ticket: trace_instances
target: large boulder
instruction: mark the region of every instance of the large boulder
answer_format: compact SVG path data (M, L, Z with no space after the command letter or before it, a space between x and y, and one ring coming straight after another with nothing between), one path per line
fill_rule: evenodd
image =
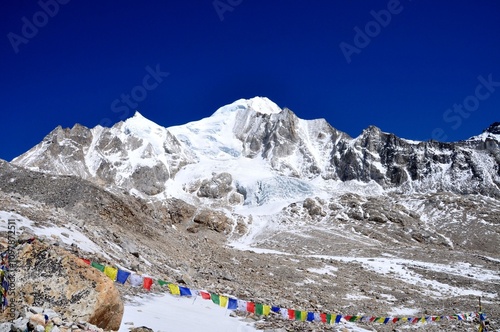
M14 292L8 295L19 313L24 306L35 306L43 308L51 308L60 313L64 320L77 321L86 321L106 330L118 330L122 319L124 307L118 291L115 287L114 282L98 270L86 264L79 258L62 248L37 241L29 244L18 245L13 252L15 256L10 260L16 264L11 264L11 273L15 278Z

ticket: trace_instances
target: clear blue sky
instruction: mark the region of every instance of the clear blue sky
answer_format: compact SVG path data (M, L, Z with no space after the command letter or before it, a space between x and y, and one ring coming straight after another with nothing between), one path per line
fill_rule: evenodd
M419 140L437 139L447 141L465 139L480 132L494 121L500 121L500 2L492 0L457 1L403 0L380 1L348 0L331 1L239 0L117 1L43 0L39 1L7 0L0 3L0 90L2 114L0 125L0 158L10 160L35 145L56 126L71 127L77 122L91 128L98 124L115 123L139 110L146 117L166 127L181 124L211 115L217 108L238 99L264 95L304 119L325 118L334 127L354 137L370 124L404 138Z

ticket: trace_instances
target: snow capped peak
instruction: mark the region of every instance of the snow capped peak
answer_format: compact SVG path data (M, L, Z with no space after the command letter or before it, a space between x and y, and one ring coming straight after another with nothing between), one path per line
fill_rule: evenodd
M224 106L218 109L212 116L216 117L221 115L225 115L241 110L251 110L258 113L263 114L279 114L282 110L279 106L269 99L265 97L255 97L250 99L240 99L230 104Z
M282 110L281 108L269 99L265 97L254 97L254 98L247 100L246 101L248 105L249 108L259 113L264 114L276 114L281 112Z
M144 138L161 135L165 130L165 128L148 119L143 116L137 111L136 111L133 117L127 118L123 124L122 129L125 134L133 134L139 137Z

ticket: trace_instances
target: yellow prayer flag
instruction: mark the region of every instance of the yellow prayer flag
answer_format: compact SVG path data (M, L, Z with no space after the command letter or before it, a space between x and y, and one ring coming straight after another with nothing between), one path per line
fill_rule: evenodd
M228 297L220 295L219 298L219 304L220 306L225 308L226 306L227 308L228 298Z
M107 275L111 280L116 281L117 274L118 270L117 268L114 268L110 266L105 266L104 271L105 275Z
M268 305L263 305L263 314L264 316L268 316L270 312L271 307Z
M178 285L174 284L170 283L172 284L168 284L168 286L172 295L180 295L180 290Z

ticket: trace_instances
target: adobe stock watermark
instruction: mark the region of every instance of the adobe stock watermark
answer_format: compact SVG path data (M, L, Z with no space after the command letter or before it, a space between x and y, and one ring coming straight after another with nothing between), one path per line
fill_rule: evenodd
M13 32L8 32L7 37L16 55L20 51L19 46L22 44L26 44L38 34L39 30L48 24L49 18L53 18L59 13L60 5L66 5L70 0L41 0L37 2L41 9L33 14L31 21L25 16L21 17L22 25L20 35Z
M451 124L452 130L457 130L462 124L464 119L469 118L471 114L479 109L480 102L484 101L490 97L500 85L500 81L494 81L491 73L485 78L481 75L476 78L480 82L476 87L473 94L466 96L460 104L455 103L452 108L447 109L442 115L444 122ZM444 129L438 127L433 130L431 134L432 139L439 141L445 141L448 137L446 134Z
M156 89L163 81L167 77L171 74L168 72L162 72L158 63L154 69L148 65L144 68L147 73L142 79L141 84L134 86L131 90L129 94L121 93L120 98L114 99L110 106L112 113L121 113L119 117L120 120L124 120L129 117L131 110L137 109L139 103L145 100L149 91ZM103 118L99 124L105 127L113 124L112 120L108 118Z
M214 0L212 3L215 10L221 22L222 21L224 20L224 13L229 11L229 13L233 11L235 7L239 6L243 1L244 0Z
M15 274L19 266L19 262L15 254L14 248L17 244L16 226L18 219L8 218L8 227L7 238L8 246L6 252L5 251L8 267L8 268L4 276L7 280L8 285L7 296L8 303L2 303L2 310L7 311L6 316L13 321L16 317L16 306L18 306L19 297L16 294Z
M393 16L401 13L404 9L399 0L389 0L387 4L387 9L382 9L378 11L372 10L371 9L370 14L374 19L366 23L363 30L357 26L354 27L355 34L353 40L353 45L343 41L338 45L349 65L352 61L353 54L358 54L370 44L373 38L377 37L381 33L382 29L387 27L391 23Z

